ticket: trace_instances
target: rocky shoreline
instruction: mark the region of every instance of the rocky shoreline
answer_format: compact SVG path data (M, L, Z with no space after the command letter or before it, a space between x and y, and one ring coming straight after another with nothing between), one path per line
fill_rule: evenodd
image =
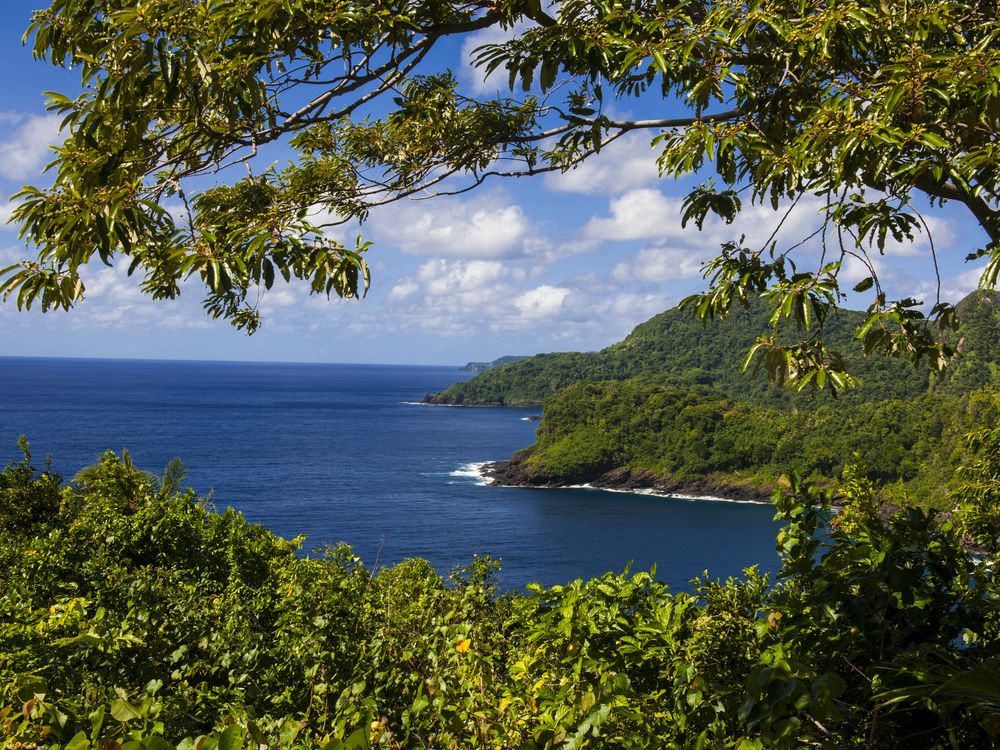
M446 391L434 394L424 394L423 403L431 405L459 406L468 407L503 407L526 408L541 408L542 402L536 401L514 402L509 403L504 400L496 401L479 401L465 398L464 393L457 396L446 395Z
M555 479L533 471L526 463L527 453L521 452L508 461L501 461L485 464L481 470L483 476L491 480L490 484L500 486L549 488L585 486L612 491L659 494L691 498L700 498L769 504L773 486L709 477L701 480L685 481L662 477L647 471L616 467L601 474Z

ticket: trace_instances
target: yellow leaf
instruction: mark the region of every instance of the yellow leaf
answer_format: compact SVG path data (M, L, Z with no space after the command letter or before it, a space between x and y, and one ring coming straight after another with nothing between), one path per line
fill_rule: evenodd
M462 653L467 652L471 645L471 640L467 638L461 641L457 644L455 648L457 652Z

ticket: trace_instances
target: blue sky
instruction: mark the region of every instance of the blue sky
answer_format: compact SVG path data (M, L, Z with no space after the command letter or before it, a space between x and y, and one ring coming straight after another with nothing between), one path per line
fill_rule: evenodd
M358 303L309 296L301 286L277 287L263 300L263 328L251 338L203 314L197 288L170 303L146 300L120 267L87 269L87 299L70 313L18 312L10 302L0 305L0 352L6 355L448 364L545 351L598 349L620 339L637 324L703 286L699 268L725 241L746 234L750 243L764 243L779 219L768 209L750 205L734 227L708 222L704 231L680 227L679 203L692 181L659 180L649 142L653 133L640 133L622 139L573 172L526 180L495 182L459 197L401 203L375 211L360 231L375 244L369 255L374 280L368 298ZM11 195L23 184L45 185L41 170L58 138L56 119L45 112L43 90L75 91L74 74L35 62L20 40L32 9L44 3L6 0L0 13L0 68L8 73L0 83L0 217L9 217ZM983 241L979 230L963 211L949 207L926 212L940 256L945 298L956 298L975 288L977 273L963 258ZM926 236L912 244L891 247L878 264L889 290L933 299L933 270ZM817 223L818 201L803 200L781 230L790 243L809 234ZM492 87L469 68L457 44L450 59L436 60L458 71L467 92L484 93ZM12 226L0 229L0 266L29 255ZM618 114L654 115L660 103L646 101L641 112L630 112L628 101L614 105ZM465 44L465 51L491 39L488 31ZM861 267L846 267L844 276L861 278ZM357 228L339 230L350 245Z

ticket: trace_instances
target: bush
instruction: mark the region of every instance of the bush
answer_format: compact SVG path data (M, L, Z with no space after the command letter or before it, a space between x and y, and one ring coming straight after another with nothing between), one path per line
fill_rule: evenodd
M986 747L996 739L988 694L968 690L968 680L997 671L997 588L990 562L971 559L951 523L921 509L885 515L876 488L859 472L849 473L837 492L798 480L774 501L786 523L777 540L784 564L774 584L750 569L741 580L695 580L691 593L672 593L649 572L607 574L595 579L501 596L492 582L498 565L483 557L445 580L422 559L371 572L344 546L303 557L298 540L284 541L230 510L212 513L190 492L174 492L113 454L106 454L76 490L60 490L56 476L31 470L27 458L0 474L5 497L30 498L30 505L5 505L0 536L0 729L9 747L237 750L245 745L270 748L633 748L894 747L907 739L922 747Z

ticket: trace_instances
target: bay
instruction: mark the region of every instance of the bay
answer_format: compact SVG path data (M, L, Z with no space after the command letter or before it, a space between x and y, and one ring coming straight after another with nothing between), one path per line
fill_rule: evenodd
M17 436L26 433L38 466L50 455L54 469L68 478L107 450L129 449L137 466L159 473L170 458L180 457L188 468L186 483L220 509L230 505L285 538L306 534L305 551L344 541L371 567L392 564L409 557L426 557L442 575L482 554L502 559L501 586L515 589L533 581L551 585L614 571L656 568L658 578L681 590L705 570L722 579L755 564L767 571L775 568L773 509L768 506L665 498L587 489L531 489L482 486L473 465L503 458L532 443L536 423L526 420L538 410L507 408L457 408L424 406L419 399L468 376L456 368L372 365L0 358L0 461L18 460Z

